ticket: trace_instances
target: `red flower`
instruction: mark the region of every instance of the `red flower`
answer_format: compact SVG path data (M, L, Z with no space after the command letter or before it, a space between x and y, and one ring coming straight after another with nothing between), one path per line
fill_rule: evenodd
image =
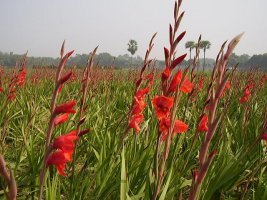
M53 148L56 149L60 149L66 153L69 153L69 155L72 155L73 151L74 151L75 145L74 141L78 139L77 133L79 132L76 130L74 130L67 134L60 136L56 138L55 139L53 144ZM70 159L71 161L71 156Z
M74 141L76 140L81 136L89 132L89 129L86 130L82 131L81 131L78 137L78 131L76 130L72 131L69 133L58 137L54 139L53 148L53 149L57 149L56 151L50 154L46 161L46 165L55 165L60 175L65 176L66 176L65 171L66 166L67 162L73 161L72 160L72 156L75 148L75 144Z
M74 101L70 101L66 103L60 105L55 108L54 113L56 115L63 113L73 113L77 112L72 108L76 105L76 101L72 100Z
M164 142L166 140L168 135L168 131L170 127L171 123L169 118L163 118L161 121L160 119L159 130L160 131L162 136L161 137ZM174 126L174 128L172 134L173 136L176 133L182 133L187 131L188 129L188 125L183 122L179 120L176 120Z
M243 104L244 103L248 101L250 96L251 96L251 92L248 88L247 86L243 91L243 95L239 100L239 102Z
M190 93L194 87L194 84L192 83L185 77L185 78L181 86L181 91L185 93Z
M168 91L168 93L174 92L178 89L177 88L181 81L182 77L182 70L178 70L178 71L173 78L170 84Z
M145 109L146 105L146 103L142 100L138 100L135 96L134 98L134 102L133 107L131 111L131 115L134 115L139 114Z
M175 123L174 128L174 132L172 133L182 133L187 131L188 129L188 125L183 122L184 121L176 120Z
M22 68L19 73L18 72L16 84L19 86L23 86L26 80L26 71L25 67L22 67Z
M144 118L143 114L138 114L133 116L132 116L131 120L129 122L128 126L129 128L133 128L136 132L137 133L139 133L140 129L139 125L143 122Z
M16 97L15 93L11 93L8 97L9 100L12 101L16 98Z
M58 116L54 118L53 122L55 126L61 124L65 122L69 119L69 113L63 113L65 114L58 115Z
M170 112L171 107L172 108L174 101L172 97L160 96L156 96L153 100L152 98L152 102L153 104L155 109L156 115L159 120L163 118L164 117L168 116Z
M242 104L248 101L249 97L247 96L243 96L243 97L239 99L239 102Z
M140 89L136 92L135 96L138 100L142 100L146 97L144 96L149 93L149 88L143 88L145 89Z
M67 176L66 175L65 171L66 163L70 161L69 156L69 154L62 151L62 150L58 150L49 155L48 159L46 160L46 164L47 166L51 165L55 165L57 169L59 174L63 176Z
M223 90L220 96L221 99L224 95L226 91L230 89L231 85L230 81L227 81Z
M201 119L198 126L197 130L200 132L207 132L208 130L208 116L205 114L204 114Z

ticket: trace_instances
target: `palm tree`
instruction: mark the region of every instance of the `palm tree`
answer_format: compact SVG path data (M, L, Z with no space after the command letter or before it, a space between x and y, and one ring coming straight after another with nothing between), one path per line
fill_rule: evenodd
M185 48L188 49L189 47L190 56L190 60L188 61L191 61L191 52L194 47L195 49L195 42L193 41L188 41L187 43L186 41Z
M205 58L206 60L205 55L207 49L210 49L211 43L209 41L205 40L201 41L200 42L200 48L203 49L204 55L203 70L204 72L205 66Z
M138 49L138 45L136 41L132 39L131 40L130 39L128 43L127 46L128 44L128 49L127 49L131 54L133 56L137 50ZM132 56L131 58L131 66L132 64Z

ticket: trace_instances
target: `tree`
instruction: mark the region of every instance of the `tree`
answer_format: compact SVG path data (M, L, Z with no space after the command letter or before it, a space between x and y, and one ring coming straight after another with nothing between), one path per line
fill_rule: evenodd
M132 57L134 55L138 48L138 46L136 45L138 45L136 41L132 39L130 41L129 39L128 45L128 49L127 50L131 53Z
M195 46L195 42L193 41L188 41L187 43L186 41L185 48L188 49L189 47L190 56L190 58L189 63L191 60L191 52L192 50Z
M203 49L204 55L203 70L204 72L205 64L205 54L207 49L210 49L211 43L209 41L205 40L201 41L200 42L200 49Z
M128 45L128 49L127 49L131 54L133 56L137 50L138 49L138 45L136 41L132 39L130 41L129 39ZM131 66L132 64L132 56L131 58Z

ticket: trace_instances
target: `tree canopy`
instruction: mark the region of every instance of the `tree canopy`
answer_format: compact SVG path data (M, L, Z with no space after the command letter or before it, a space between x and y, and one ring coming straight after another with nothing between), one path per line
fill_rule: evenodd
M128 49L127 49L131 54L133 56L137 50L138 49L138 45L136 41L132 39L128 42L127 46L128 44Z

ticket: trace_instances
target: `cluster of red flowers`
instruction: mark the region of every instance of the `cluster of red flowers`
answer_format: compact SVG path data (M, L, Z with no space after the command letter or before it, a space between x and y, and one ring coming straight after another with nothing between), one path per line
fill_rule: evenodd
M25 84L26 80L26 74L27 76L25 65L22 65L21 69L19 70L18 74L16 74L14 73L12 77L9 85L8 98L8 99L12 101L13 100L15 99L16 95L16 93L17 87L21 87Z
M163 96L156 96L152 101L155 110L156 116L159 122L159 132L163 141L167 139L169 129L173 127L172 134L173 135L176 133L181 133L186 132L189 126L182 121L178 120L173 121L174 126L170 128L171 124L171 110L174 104L174 99L173 94L176 92L191 93L195 85L185 76L184 77L181 68L171 77L173 71L175 67L183 61L187 54L185 54L177 58L169 65L167 61L170 55L168 49L164 48L166 66L164 70L161 75Z
M171 96L167 96L177 91L179 86L180 91L184 93L190 93L194 87L193 83L190 82L186 76L183 80L183 75L182 70L178 70L171 80L168 88L167 80L170 78L172 68L168 68L166 67L162 74L162 83L163 91L167 92L166 93L166 97L165 95L160 96L156 96L152 101L153 105L155 109L156 116L159 121L159 131L161 135L161 140L165 141L168 135L168 131L171 125L171 110L174 104L174 98ZM179 120L175 120L174 125L172 132L172 136L176 133L182 133L188 130L188 125L184 123L185 122Z
M72 158L75 147L75 140L76 140L83 135L89 132L89 129L79 132L78 134L78 130L74 130L64 135L55 138L52 148L57 151L50 154L46 161L47 166L51 165L55 165L57 169L59 174L63 176L66 176L65 170L66 166L67 163L72 161Z
M137 90L134 97L132 108L130 112L128 126L128 128L133 128L137 134L138 133L140 132L140 125L143 121L144 120L144 116L142 113L146 106L145 100L145 96L149 93L151 85L152 85L154 76L153 74L149 74L143 79L148 81L148 85L146 88ZM137 86L137 88L140 84L142 79L139 79L136 84Z
M171 108L173 107L174 101L172 97L160 96L156 96L152 101L153 105L155 109L156 116L159 121L159 131L161 135L161 139L164 141L165 141L168 135L168 131L171 125L170 114L171 116ZM172 134L173 135L176 133L182 133L188 130L188 125L183 122L179 120L175 120L173 129Z
M75 145L74 141L78 139L77 130L75 130L67 134L55 138L52 148L57 150L56 151L49 155L49 156L46 162L47 165L55 165L60 175L65 176L66 176L65 172L66 164L67 162L71 162L72 160L72 156L74 151Z
M47 166L51 165L55 165L60 175L65 176L66 176L65 171L66 166L67 162L71 162L72 161L72 157L75 147L75 140L76 140L81 136L89 132L89 129L79 132L77 131L79 130L74 130L67 134L60 136L56 138L55 139L52 146L52 150L56 150L54 152L50 153L46 161ZM72 100L67 102L60 105L56 106L52 114L51 119L51 123L52 123L54 127L65 122L69 119L69 115L74 113L75 115L76 111L74 108L76 104L76 100ZM62 89L65 82L67 82L71 77L73 72L69 72L69 73L62 77L57 81L57 92L61 92ZM68 54L71 55L72 51Z
M52 148L56 150L55 152L51 153L47 159L46 163L47 167L49 165L55 165L58 171L62 176L66 176L65 171L64 173L66 166L67 162L71 162L72 160L72 156L75 148L75 144L74 141L78 139L80 135L81 136L89 132L89 129L79 132L77 131L79 130L74 130L67 134L55 138ZM70 101L68 102L60 105L55 108L53 115L54 116L53 121L54 126L61 124L67 121L69 117L70 114L74 114L76 112L74 109L75 104L76 106L76 101Z
M254 87L254 84L251 80L243 90L243 95L239 100L240 103L242 104L248 101L251 95L251 92Z

